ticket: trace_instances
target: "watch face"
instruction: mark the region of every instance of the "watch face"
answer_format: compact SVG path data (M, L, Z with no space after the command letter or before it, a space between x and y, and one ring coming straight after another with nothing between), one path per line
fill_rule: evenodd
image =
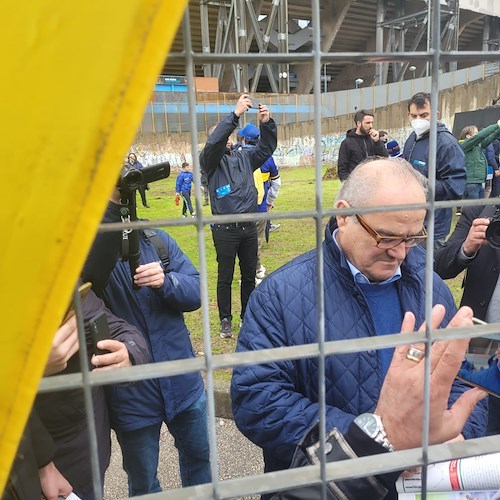
M379 428L377 420L372 414L362 414L356 418L356 424L369 436L373 438L378 434Z

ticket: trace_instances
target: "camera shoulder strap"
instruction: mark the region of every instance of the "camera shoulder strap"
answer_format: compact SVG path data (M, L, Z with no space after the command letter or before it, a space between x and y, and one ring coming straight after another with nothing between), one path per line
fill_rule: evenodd
M155 249L164 267L166 272L170 271L169 267L170 263L169 253L168 249L158 234L154 230L150 229L144 229L143 232L146 237Z

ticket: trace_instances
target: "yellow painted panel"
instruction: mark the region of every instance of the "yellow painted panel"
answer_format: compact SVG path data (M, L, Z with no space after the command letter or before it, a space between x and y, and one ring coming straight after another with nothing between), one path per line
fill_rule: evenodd
M0 243L0 296L2 324L0 342L0 492L3 487L38 384L54 333L61 319L121 166L180 21L187 1L147 0L33 0L26 2L0 1L2 16L2 41L0 48L2 71L0 82L1 149L4 157L2 176L3 185L2 236Z

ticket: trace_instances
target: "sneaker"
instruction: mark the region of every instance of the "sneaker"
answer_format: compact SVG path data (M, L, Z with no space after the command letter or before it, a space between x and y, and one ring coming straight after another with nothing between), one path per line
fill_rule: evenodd
M219 334L221 338L231 338L233 335L231 321L227 318L223 318L221 321L220 329Z
M257 270L256 274L256 278L262 280L265 276L265 274L266 270L264 266L260 265L260 266Z
M281 225L279 224L271 224L270 227L270 232L277 230Z

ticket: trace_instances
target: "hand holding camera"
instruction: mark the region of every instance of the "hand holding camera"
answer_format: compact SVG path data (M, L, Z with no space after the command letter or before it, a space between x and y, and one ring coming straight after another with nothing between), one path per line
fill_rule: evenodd
M466 240L464 241L463 248L465 255L469 257L473 256L481 247L488 244L486 233L489 225L490 225L490 220L487 218L478 218L474 219L468 233Z

